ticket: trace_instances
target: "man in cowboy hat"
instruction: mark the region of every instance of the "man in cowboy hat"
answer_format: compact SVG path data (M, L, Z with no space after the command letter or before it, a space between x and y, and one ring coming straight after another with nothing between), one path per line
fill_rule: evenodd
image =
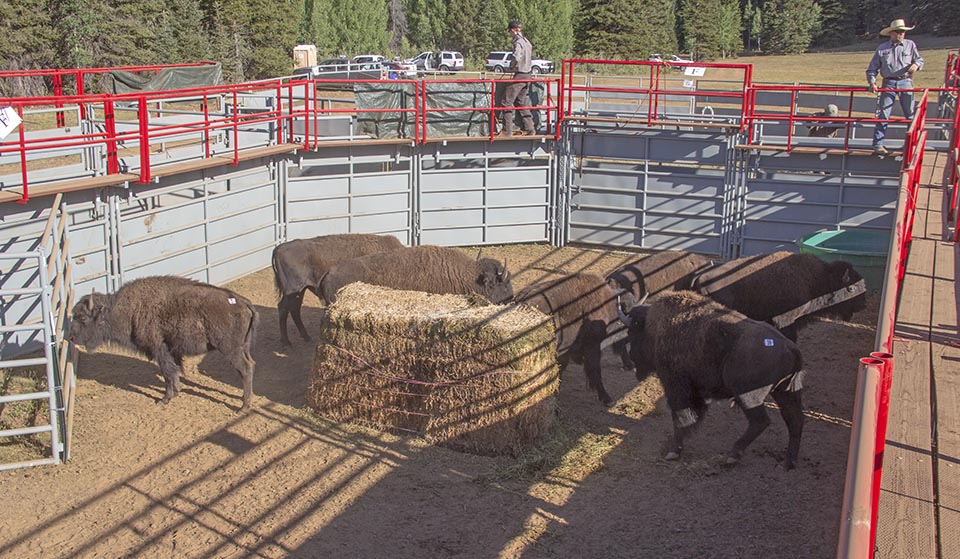
M532 78L532 44L522 33L522 26L519 20L511 20L508 25L508 30L513 42L513 59L510 66L515 70L514 79L527 80ZM509 137L514 135L514 111L513 107L530 105L528 94L529 82L513 82L506 86L503 104L508 109L503 111L503 127L499 135ZM529 109L519 109L523 129L516 135L535 135L535 124Z
M913 115L913 91L899 91L913 88L912 74L922 69L924 62L914 42L905 38L905 33L914 28L906 26L904 19L896 19L879 33L891 38L876 49L866 71L869 92L874 93L879 89L876 82L878 74L882 79L880 86L883 90L878 99L877 118L885 121L890 118L895 100L898 96L905 118L911 119ZM883 144L888 122L878 122L875 129L873 143L874 151L881 154L888 153Z

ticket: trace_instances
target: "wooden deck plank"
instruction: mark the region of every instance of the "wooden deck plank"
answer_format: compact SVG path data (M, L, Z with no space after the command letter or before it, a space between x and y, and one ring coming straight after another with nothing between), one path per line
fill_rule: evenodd
M941 557L960 557L960 329L958 325L958 307L960 303L957 296L957 247L950 241L939 241L936 250L933 312L931 326L932 360L936 388L937 452L937 512L939 519L939 532Z
M922 189L919 196L917 213L914 224L915 232L897 316L893 352L895 361L882 476L876 542L877 556L883 558L921 557L937 558L932 455L932 436L930 394L930 315L933 298L932 280L936 242L926 238L931 189Z

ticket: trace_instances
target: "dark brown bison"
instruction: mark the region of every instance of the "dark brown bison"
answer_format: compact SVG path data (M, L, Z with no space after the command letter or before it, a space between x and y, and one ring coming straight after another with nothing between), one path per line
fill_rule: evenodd
M324 298L330 303L335 302L337 291L349 283L360 282L398 289L440 294L479 294L494 303L503 303L513 298L512 282L505 264L489 258L481 258L480 253L475 260L457 249L435 246L403 247L393 251L346 260L334 265L320 283Z
M615 291L624 290L627 296L623 298L623 304L627 310L636 304L644 302L648 296L652 296L668 289L678 290L689 289L695 276L710 267L714 263L708 258L699 254L682 251L665 251L643 256L622 266L607 276L607 281ZM613 344L614 352L621 358L623 370L632 370L634 366L629 357L628 339L620 339Z
M781 252L742 258L714 266L700 274L693 281L692 289L755 320L771 323L792 340L796 342L798 329L810 320L811 316L835 316L848 321L855 312L865 308L865 284L860 274L846 261L824 262L812 254Z
M557 349L561 368L565 368L571 359L583 365L589 387L596 390L600 402L606 406L612 405L613 401L602 383L601 366L601 349L608 332L608 327L617 323L617 294L601 277L590 274L575 274L534 284L523 289L515 297L516 302L529 305L553 317L557 335Z
M122 287L114 294L92 294L82 297L73 310L67 339L90 350L110 342L135 349L156 361L165 380L165 393L161 403L168 403L181 389L182 360L186 356L202 355L214 349L219 350L237 370L243 380L243 404L241 410L248 410L253 395L252 384L255 363L250 352L259 316L249 300L229 290L188 279L171 276L157 276L133 280Z
M624 319L629 328L631 343L631 357L637 366L637 379L642 380L654 370L658 374L673 418L674 440L666 459L677 459L682 452L684 434L702 421L710 400L732 398L743 411L749 422L746 432L736 441L728 455L729 464L738 461L747 447L766 429L770 422L763 401L769 393L778 405L790 436L784 466L791 470L797 462L803 425L802 401L802 357L798 347L768 323L752 320L705 297L691 292L672 292L662 295L651 304L635 306Z
M290 345L287 330L287 316L291 316L303 340L310 340L301 318L301 310L304 293L307 289L320 298L320 281L333 265L346 259L398 249L404 247L396 237L370 234L336 234L306 239L300 239L282 243L274 249L272 258L275 286L279 297L278 310L281 339L282 345Z

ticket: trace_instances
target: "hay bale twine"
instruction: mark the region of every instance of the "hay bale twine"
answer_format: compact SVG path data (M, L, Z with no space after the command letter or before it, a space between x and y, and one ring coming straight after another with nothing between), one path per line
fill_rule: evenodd
M529 306L494 306L479 297L429 294L355 283L343 288L324 316L309 386L308 403L317 413L332 420L357 422L392 431L418 434L435 443L478 454L513 454L538 442L552 424L559 381L552 320Z

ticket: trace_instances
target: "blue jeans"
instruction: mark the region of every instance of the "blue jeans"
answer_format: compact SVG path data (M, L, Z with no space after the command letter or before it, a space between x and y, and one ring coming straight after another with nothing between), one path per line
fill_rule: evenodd
M883 91L879 96L876 118L885 120L890 118L895 101L898 96L904 116L910 120L913 116L914 95L912 91ZM887 89L913 89L913 82L910 78L901 80L889 79L883 79L881 87ZM874 129L873 147L882 146L888 124L887 122L879 122Z

